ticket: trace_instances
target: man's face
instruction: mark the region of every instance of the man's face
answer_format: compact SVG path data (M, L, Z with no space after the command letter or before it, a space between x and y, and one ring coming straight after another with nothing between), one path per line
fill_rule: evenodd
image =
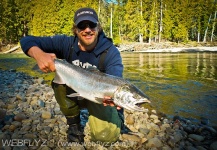
M96 45L98 36L98 29L97 24L90 21L81 21L77 26L77 35L79 39L79 41L81 45L86 47L89 46L91 47Z

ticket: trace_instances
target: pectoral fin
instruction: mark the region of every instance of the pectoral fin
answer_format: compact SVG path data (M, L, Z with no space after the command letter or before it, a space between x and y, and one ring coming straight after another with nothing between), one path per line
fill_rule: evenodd
M57 72L56 72L53 82L59 84L65 84L65 83L62 79Z
M73 93L66 96L69 97L77 97L81 95L78 93Z
M85 98L81 97L79 93L73 93L66 96L69 97L78 97L77 100L83 100Z

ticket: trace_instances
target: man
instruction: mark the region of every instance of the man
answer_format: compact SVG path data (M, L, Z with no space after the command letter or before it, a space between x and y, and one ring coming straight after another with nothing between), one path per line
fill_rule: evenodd
M97 14L92 8L81 8L75 12L73 30L74 36L59 35L48 37L41 37L29 36L22 38L20 42L23 50L27 55L35 59L40 69L44 72L50 72L55 71L54 58L65 59L69 62L84 68L87 68L91 66L97 68L105 73L117 76L122 77L123 68L122 61L120 54L116 47L113 45L112 40L106 37L99 23ZM119 136L121 127L123 126L123 109L117 110L109 100L109 97L105 97L105 101L104 106L85 100L81 101L76 98L70 98L65 95L70 95L74 91L65 85L61 85L52 83L52 87L54 91L56 99L62 112L65 116L69 126L68 131L68 141L83 142L84 136L80 126L80 109L85 105L89 113L89 121L91 132L91 139L94 141L109 142L113 142L117 140Z

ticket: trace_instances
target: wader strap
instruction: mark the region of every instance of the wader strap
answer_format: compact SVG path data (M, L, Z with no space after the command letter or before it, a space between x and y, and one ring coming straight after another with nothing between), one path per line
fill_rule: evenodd
M67 59L65 60L71 64L72 62L72 55L74 51L74 45L76 37L74 37L72 46L71 46L69 54Z
M106 56L106 55L109 49L106 49L101 55L99 61L99 69L101 72L105 72L105 70L106 72L104 63Z
M66 59L68 63L69 62L71 65L72 61L72 55L74 51L74 47L73 46L70 48L70 52L68 58Z

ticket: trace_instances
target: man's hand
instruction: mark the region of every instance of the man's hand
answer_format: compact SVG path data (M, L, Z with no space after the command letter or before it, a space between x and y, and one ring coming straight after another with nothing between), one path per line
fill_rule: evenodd
M56 55L52 53L46 53L39 48L35 46L33 47L31 47L28 52L28 55L32 57L36 60L39 67L41 71L46 72L44 73L53 72L55 71L55 67L54 60L56 57Z
M111 97L107 96L105 96L103 101L103 105L106 106L110 105L110 106L114 107L115 105L113 101L112 99L111 101ZM118 111L119 110L122 108L120 106L116 106Z

